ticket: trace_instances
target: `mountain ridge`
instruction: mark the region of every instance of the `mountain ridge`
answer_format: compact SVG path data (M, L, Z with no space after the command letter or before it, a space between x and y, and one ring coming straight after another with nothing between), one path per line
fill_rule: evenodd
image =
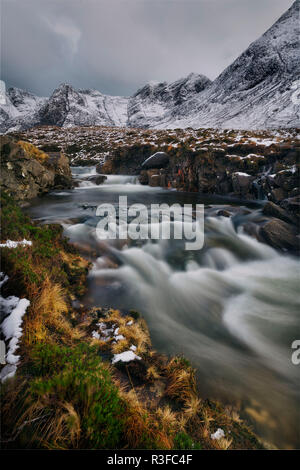
M77 90L68 84L61 84L49 98L38 97L28 92L12 87L6 93L7 105L0 105L0 132L23 130L38 125L56 125L65 127L78 126L96 126L100 125L165 129L191 127L195 128L206 127L246 129L300 127L299 99L293 101L294 89L299 89L300 67L299 52L300 48L299 13L300 0L296 0L290 8L261 36L250 44L246 50L213 81L203 75L193 73L172 83L162 82L149 82L140 88L130 97L104 95L99 90L81 89Z

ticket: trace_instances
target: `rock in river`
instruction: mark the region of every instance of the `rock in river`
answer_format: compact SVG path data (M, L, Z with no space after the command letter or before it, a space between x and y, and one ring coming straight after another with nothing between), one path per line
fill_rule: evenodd
M268 222L260 229L260 233L264 240L268 243L275 248L279 249L288 250L299 252L300 244L300 240L297 234L297 230L294 226L287 223L281 220L275 218Z
M161 168L166 166L169 162L169 156L164 152L156 152L156 153L152 155L148 158L142 163L142 167L147 169L154 168Z

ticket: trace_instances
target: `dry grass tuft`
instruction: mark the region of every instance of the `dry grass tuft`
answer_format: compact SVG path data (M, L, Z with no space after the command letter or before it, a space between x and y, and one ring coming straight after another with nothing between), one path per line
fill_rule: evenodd
M21 140L17 142L22 148L27 156L34 158L40 162L41 163L45 162L48 160L49 156L44 152L40 150L32 144Z
M53 282L49 277L46 277L35 297L31 303L30 314L25 317L24 326L24 338L27 346L34 343L44 341L54 340L56 335L60 335L63 340L67 342L80 339L83 334L78 328L73 328L65 315L68 311L68 306L66 300L65 290L58 284ZM49 336L49 331L54 334Z
M120 340L112 344L111 349L112 353L114 354L118 354L128 350L130 346L128 340L126 339L122 340Z
M228 450L230 447L233 441L233 439L228 439L223 437L219 439L214 439L213 442L213 446L215 449L222 450Z
M147 370L147 379L150 380L156 380L161 378L161 376L157 370L155 366L149 366Z
M180 358L174 356L169 363L166 368L166 373L168 380L168 382L165 393L168 396L184 403L189 402L197 395L196 383L195 376L195 372L190 366L185 364Z
M188 416L186 417L190 418L197 415L200 412L201 408L201 400L196 396L192 396L186 400L185 402L184 413Z
M169 406L165 406L164 408L159 408L156 410L156 414L161 424L164 431L170 431L171 429L175 429L178 425L178 418L176 414L171 410Z

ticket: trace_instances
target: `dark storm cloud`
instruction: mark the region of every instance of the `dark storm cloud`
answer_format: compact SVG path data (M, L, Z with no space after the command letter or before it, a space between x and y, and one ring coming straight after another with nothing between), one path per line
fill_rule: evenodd
M263 33L292 4L292 0L67 0L2 0L1 67L1 77L8 85L27 89L41 95L49 95L60 82L68 82L79 88L95 88L105 93L129 95L149 80L171 81L193 72L202 73L213 79L241 53L249 44Z

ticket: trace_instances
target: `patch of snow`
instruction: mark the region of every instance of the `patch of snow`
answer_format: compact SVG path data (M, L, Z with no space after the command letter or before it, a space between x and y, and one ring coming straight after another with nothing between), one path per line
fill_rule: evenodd
M92 332L92 336L94 339L98 339L99 341L100 337L100 334L96 331L95 330Z
M126 338L122 335L118 335L116 336L115 337L116 342L117 341L123 340Z
M225 432L220 428L218 428L216 432L212 434L211 435L211 439L216 440L220 439L221 438L225 437Z
M23 321L23 317L30 303L30 301L24 298L20 299L14 296L11 296L7 298L0 297L0 301L2 314L5 317L1 325L1 330L4 337L5 341L9 341L8 346L8 351L6 355L6 359L7 365L1 370L1 381L3 382L14 375L17 369L17 365L20 357L14 354L18 347L19 340L22 334L22 330L21 326Z
M25 239L21 240L23 241L16 241L8 240L4 243L0 243L0 247L4 247L12 249L16 248L20 245L25 246L31 246L32 244L32 242Z
M246 176L251 176L247 173L241 172L236 172L234 173L233 174L233 175Z
M115 354L112 360L112 364L114 364L121 361L122 362L130 362L136 359L141 360L141 357L137 356L132 350L128 350L119 354Z

